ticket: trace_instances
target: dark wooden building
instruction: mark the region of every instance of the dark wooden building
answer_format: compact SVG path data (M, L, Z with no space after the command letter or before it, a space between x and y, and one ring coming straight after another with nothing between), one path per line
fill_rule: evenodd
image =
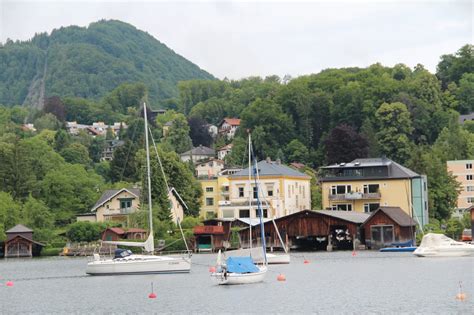
M274 223L270 220L264 224L266 242L268 248L281 248L282 246L275 228L277 226L283 241L291 249L321 250L332 249L352 249L354 245L353 240L355 238L363 241L362 234L360 227L369 216L368 214L348 211L326 210L313 211L311 210L305 210L275 219ZM260 229L259 225L254 225L252 231L252 235L254 247L258 245L260 241ZM239 232L242 243L248 243L249 237L249 229L247 228Z
M219 249L223 249L225 244L226 239L225 235L224 226L220 225L206 225L204 226L194 226L193 232L195 239L195 251L199 252L204 251L214 251Z
M414 240L414 234L416 230L416 225L414 220L399 207L381 207L373 212L362 226L365 232L365 241L367 248L376 249L396 243L403 243Z
M39 256L42 248L44 244L37 242L33 240L33 231L30 229L20 224L19 224L5 232L7 237L5 244L4 255L6 258L11 257L26 257Z
M132 240L143 240L147 238L147 231L142 229L136 228L131 228L126 230L122 228L118 227L115 227L111 228L107 228L102 234L102 235L101 239L105 241L116 241L125 239Z

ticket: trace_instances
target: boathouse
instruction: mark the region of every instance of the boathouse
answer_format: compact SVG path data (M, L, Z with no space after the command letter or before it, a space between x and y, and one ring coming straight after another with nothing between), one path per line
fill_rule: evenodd
M365 243L367 248L372 249L376 249L396 243L405 243L414 240L414 235L416 228L415 221L399 207L380 207L370 215L370 217L366 220L362 226L365 233Z
M23 225L19 224L14 227L6 231L7 238L5 244L4 257L26 257L39 256L42 248L46 245L42 244L33 240L33 231Z
M267 247L272 248L281 248L282 246L275 228L277 226L282 239L286 246L292 249L319 250L346 249L353 249L354 245L353 240L357 239L362 242L363 240L363 233L359 228L368 218L370 214L357 212L330 210L304 210L273 220L267 221L264 225ZM253 245L256 246L260 243L260 228L258 224L254 224L252 231ZM249 240L249 229L245 228L238 233L243 244L248 244Z
M107 228L102 234L101 240L106 241L117 241L122 239L135 240L142 240L146 239L147 235L147 231L139 228L130 228L126 230L122 228L118 227L115 227L111 228Z

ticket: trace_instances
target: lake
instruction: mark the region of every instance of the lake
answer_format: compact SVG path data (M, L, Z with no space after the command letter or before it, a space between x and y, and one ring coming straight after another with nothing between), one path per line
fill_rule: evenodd
M118 276L90 276L83 274L88 259L60 257L25 259L0 259L0 312L4 314L25 313L54 313L59 314L82 313L213 313L307 314L312 313L413 313L438 314L472 314L474 307L474 257L450 258L420 258L408 253L385 253L361 251L354 258L349 251L331 252L293 253L291 265L271 265L263 283L238 286L216 286L210 279L209 266L215 263L216 254L197 254L193 256L193 266L190 274ZM462 302L455 299L460 281L468 298ZM157 299L148 299L151 281L153 282ZM279 272L286 276L287 282L277 282ZM9 279L14 282L13 288L4 285ZM308 259L311 263L303 264L304 259Z

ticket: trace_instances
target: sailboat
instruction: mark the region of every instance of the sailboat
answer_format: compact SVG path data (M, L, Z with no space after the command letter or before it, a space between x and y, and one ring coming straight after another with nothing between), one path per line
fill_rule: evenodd
M224 257L246 256L250 255L255 262L260 264L264 264L264 258L259 248L252 248L252 228L253 222L249 217L249 231L250 237L249 248L243 248L227 251L223 253ZM274 227L284 251L284 253L266 253L266 257L268 264L290 264L290 256L286 247L282 239L277 226L273 217L272 216L272 220ZM249 184L251 181L251 172L250 174L251 167L250 163L251 159L251 140L249 134L249 145L248 149L249 153ZM258 188L259 191L268 209L269 205L266 199L263 191L259 185ZM249 191L249 213L251 213L251 191ZM258 170L256 171L257 180L259 180L258 174Z
M222 254L220 250L217 259L217 264L216 272L212 273L211 276L219 285L244 284L256 283L263 281L268 268L268 261L267 259L262 207L259 196L259 192L257 179L258 171L257 164L254 162L254 173L255 185L257 188L256 192L258 215L260 223L261 244L262 246L261 251L263 259L263 265L258 265L252 258L252 250L248 251L247 256L229 256L225 259L225 263L222 262ZM249 164L251 163L250 156L251 139L249 133ZM249 173L249 179L251 177ZM250 225L251 230L252 225Z
M150 158L148 136L148 126L146 104L143 105L145 128L145 136L148 198L149 214L149 236L145 242L107 241L103 243L137 247L142 247L147 254L142 255L134 254L129 250L121 249L117 249L113 258L102 259L99 254L95 253L92 261L87 264L86 273L92 275L109 275L132 274L176 273L189 273L191 268L191 259L190 255L181 256L177 257L173 256L162 256L154 255L154 245L152 208L151 187L150 162Z

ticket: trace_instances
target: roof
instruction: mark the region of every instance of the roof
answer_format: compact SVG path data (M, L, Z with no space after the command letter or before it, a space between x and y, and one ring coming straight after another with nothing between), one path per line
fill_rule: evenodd
M325 170L357 169L371 168L378 167L386 167L388 170L388 175L382 174L370 175L364 176L360 175L356 176L328 176L325 178L320 178L321 181L339 181L344 179L351 180L375 178L393 179L410 178L420 177L420 175L405 167L389 159L385 158L366 158L362 159L356 159L351 162L347 163L343 163L326 166L319 168Z
M45 244L35 241L29 238L24 236L25 235L17 235L15 236L9 240L6 241L6 243L10 243L13 240L17 238L22 238L28 241L43 247L45 246Z
M307 175L291 168L278 162L263 160L257 163L258 167L259 175L260 177L265 176L284 176L299 177L307 179L310 179L310 176ZM246 168L234 174L229 176L231 178L235 178L248 177L249 169L250 168Z
M414 220L405 212L399 207L391 207L383 206L378 209L371 214L369 218L364 222L364 225L374 216L380 211L384 213L395 222L399 225L403 227L416 226L416 224Z
M105 231L109 230L115 233L115 234L119 234L120 235L125 234L125 232L122 228L118 227L111 227L113 228L108 228L103 232L107 232Z
M370 214L361 212L350 211L336 210L317 210L314 212L329 216L347 221L354 223L361 224L363 223L369 218Z
M116 189L106 190L99 199L96 203L91 210L92 211L96 210L99 207L103 205L103 204L111 199L121 192L123 191L127 191L132 194L138 198L139 198L140 194L140 189L136 188L123 188L121 189Z
M25 226L21 224L19 224L6 231L6 234L13 233L29 233L34 231Z
M181 156L190 155L206 155L215 156L215 150L205 146L199 145L199 146L192 149L181 154Z
M216 162L223 165L224 163L224 161L219 159L213 158L209 158L211 159L202 160L198 161L195 165L197 166L206 164L212 161Z
M241 120L237 118L225 118L219 123L219 127L220 126L225 122L229 124L230 125L235 126L239 126Z
M228 144L222 147L218 148L218 151L228 150L232 149L233 145L231 142L230 144Z

